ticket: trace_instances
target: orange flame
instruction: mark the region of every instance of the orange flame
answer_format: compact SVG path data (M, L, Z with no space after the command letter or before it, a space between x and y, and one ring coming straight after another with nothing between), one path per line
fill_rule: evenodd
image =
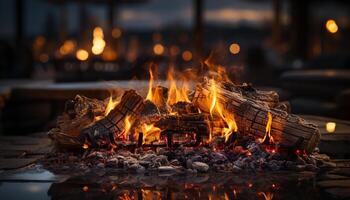
M219 88L216 84L214 79L210 79L210 91L212 95L211 96L209 101L210 103L210 114L213 115L214 113L220 117L227 125L228 127L223 128L221 134L222 132L222 137L226 138L225 139L225 142L227 142L231 134L238 131L238 127L237 125L233 113L232 115L225 113L225 111L222 107L222 106L218 101L218 92ZM210 134L209 141L211 141L212 135L213 134Z
M105 116L107 116L110 112L112 110L117 106L120 101L118 98L117 100L112 98L112 94L109 99L108 103L105 110Z
M154 83L154 77L152 69L150 67L149 72L150 76L148 92L146 98L146 100L148 100L152 102L159 107L165 104L165 102L164 102L161 88L157 87L153 87Z
M187 94L189 90L189 88L187 82L184 80L180 81L182 82L181 88L179 90L176 83L176 82L174 78L174 73L175 73L173 68L171 68L168 73L167 80L169 83L169 89L167 103L168 105L172 105L178 102L190 102L190 101Z
M129 115L125 117L124 122L124 132L123 130L124 136L123 134L124 139L127 139L129 133L131 128L132 124L130 120L130 116Z
M264 143L267 139L270 141L267 141L271 144L275 143L274 142L274 140L272 136L271 135L272 118L272 116L270 112L267 113L268 119L266 126L266 130L265 134L263 138L258 140L260 144L261 143Z
M146 100L152 101L153 103L153 91L152 91L154 79L153 73L151 68L149 68L149 70L150 78L148 88L149 86L147 96L146 95Z
M160 135L161 129L157 127L156 128L153 124L149 124L149 125L144 123L141 127L141 130L143 134L143 140L142 144L146 144L146 142L153 141L158 141L160 139Z
M258 195L262 195L263 196L265 200L272 200L274 195L272 194L274 193L266 192L268 193L263 192L259 192Z

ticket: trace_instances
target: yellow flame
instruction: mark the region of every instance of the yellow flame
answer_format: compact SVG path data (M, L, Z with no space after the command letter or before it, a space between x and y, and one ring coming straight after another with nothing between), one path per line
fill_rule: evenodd
M128 137L128 135L130 131L132 124L130 120L130 116L129 115L125 117L124 122L124 138L127 139Z
M266 130L265 134L263 138L258 140L260 144L261 143L265 142L266 138L267 140L268 138L270 143L274 143L273 137L271 135L272 118L272 116L270 112L267 113L268 120L266 126Z
M169 87L167 103L168 105L172 105L178 102L190 102L188 95L189 87L187 82L184 78L181 82L182 83L180 89L178 89L176 81L174 78L174 73L175 73L173 68L171 68L168 73L167 80L169 83Z
M153 103L152 99L153 101L153 91L152 91L154 79L153 73L151 67L149 70L150 79L148 85L149 83L148 88L149 86L148 91L146 98L146 100L152 101Z
M210 79L210 88L211 96L209 101L210 103L210 114L212 115L215 113L217 115L226 123L227 127L224 127L221 132L223 137L225 138L225 142L227 142L231 134L238 131L238 127L235 120L234 115L232 114L225 113L225 111L220 103L218 103L218 92L219 88L216 84L214 79ZM212 134L209 135L209 140L210 142L212 138Z
M110 112L110 111L114 109L116 105L119 105L117 104L121 101L117 100L115 100L112 98L112 94L109 99L108 103L105 110L105 116L107 116Z
M144 123L141 127L141 130L143 134L143 140L142 144L146 144L146 142L151 141L158 141L160 139L160 135L161 129L157 127L156 127L152 124L147 125L149 124Z

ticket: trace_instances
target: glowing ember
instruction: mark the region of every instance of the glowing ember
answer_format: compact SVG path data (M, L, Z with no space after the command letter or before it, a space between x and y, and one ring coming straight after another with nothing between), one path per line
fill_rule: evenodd
M87 51L83 49L79 49L76 53L76 58L81 61L84 61L88 59L89 55L89 53Z

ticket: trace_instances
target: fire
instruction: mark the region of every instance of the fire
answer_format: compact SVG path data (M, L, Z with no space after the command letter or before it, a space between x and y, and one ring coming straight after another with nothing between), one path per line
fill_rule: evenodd
M258 195L262 195L263 196L265 200L272 200L274 195L272 194L274 193L266 192L268 193L263 192L259 192Z
M189 90L188 84L187 81L183 80L180 82L182 83L181 85L182 87L178 89L176 81L174 78L174 73L175 73L173 68L171 68L168 73L167 80L169 83L169 89L167 103L168 105L172 105L178 102L190 102L190 101L187 94Z
M238 131L238 127L234 118L234 115L229 115L225 113L225 111L220 103L218 103L218 91L219 89L216 84L214 79L211 79L210 82L211 97L209 103L210 101L210 114L212 115L215 113L217 115L226 123L227 127L223 128L221 132L223 137L225 138L225 142L227 142L231 134ZM211 141L212 136L210 133L209 141Z
M149 124L144 123L141 127L141 130L143 134L143 140L142 144L145 144L149 140L154 141L158 141L160 139L160 135L161 129L157 127L156 128L153 124Z
M266 126L266 130L265 134L263 138L258 140L260 144L261 143L267 142L266 141L267 139L270 144L271 144L275 143L274 142L273 136L272 138L270 131L271 133L272 120L272 116L270 112L268 112L267 115L268 116L268 120Z
M109 99L108 103L105 110L105 114L103 115L107 116L111 110L113 110L115 107L120 101L118 100L119 99L115 100L112 98L112 94Z
M132 124L130 120L130 116L129 115L125 117L124 122L124 132L123 130L124 136L123 134L124 139L127 139L129 131L130 131Z
M154 87L154 75L152 69L150 68L149 70L150 78L148 86L148 92L146 98L146 100L148 100L152 102L159 107L160 107L165 104L164 100L163 99L162 92L163 92L161 88L159 87Z

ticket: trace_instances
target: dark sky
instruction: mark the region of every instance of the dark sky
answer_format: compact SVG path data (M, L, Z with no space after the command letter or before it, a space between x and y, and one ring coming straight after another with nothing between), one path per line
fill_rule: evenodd
M127 29L158 29L166 25L173 24L184 26L190 26L192 23L192 0L149 0L148 3L130 6L122 6L119 10L118 25ZM247 0L205 0L205 17L206 23L225 24L232 26L243 24L257 26L263 25L272 20L272 1L266 0L255 1ZM26 12L25 16L26 24L25 28L27 35L34 35L41 34L46 29L58 29L59 11L57 7L47 4L45 0L24 0L26 7ZM0 20L1 24L0 37L8 37L13 36L14 30L14 0L0 0ZM106 17L105 7L101 6L87 6L88 14L95 24L105 27ZM68 7L69 31L75 31L78 27L78 6L73 3ZM286 6L283 7L283 20L287 22ZM327 9L321 9L321 13L326 13L331 11L332 7L327 6ZM50 26L45 25L51 16L55 23L50 22ZM335 13L341 13L338 7Z

